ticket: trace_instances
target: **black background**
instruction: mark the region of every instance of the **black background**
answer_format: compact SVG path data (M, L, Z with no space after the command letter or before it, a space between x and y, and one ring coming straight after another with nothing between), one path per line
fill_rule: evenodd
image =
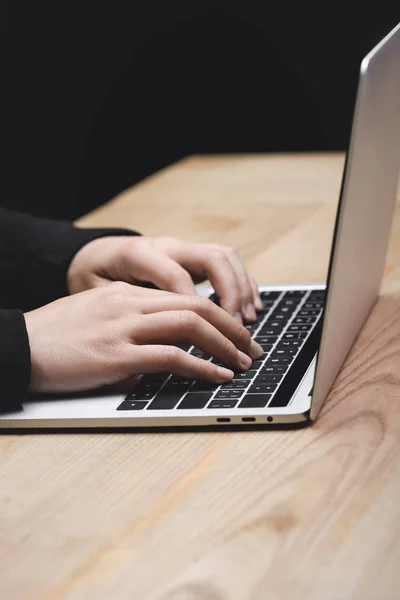
M1 155L0 204L34 214L73 219L104 202L129 185L185 155L201 152L231 152L341 150L347 146L360 60L400 19L397 3L291 2L274 3L258 0L154 0L143 2L116 0L112 2L5 0L0 3L1 43Z

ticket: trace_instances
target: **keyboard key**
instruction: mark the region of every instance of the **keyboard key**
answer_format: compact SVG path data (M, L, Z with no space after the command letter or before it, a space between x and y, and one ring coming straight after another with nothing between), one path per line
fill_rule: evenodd
M283 374L287 372L288 366L274 365L265 365L261 370L261 374L266 374L264 375L271 374L273 375L278 374Z
M152 393L158 392L164 382L163 380L159 381L156 379L152 380L147 377L142 377L142 379L136 384L131 393L131 394L135 394L135 399L140 401L140 395L149 392L154 392ZM164 377L165 380L168 377Z
M261 395L253 394L251 395L246 395L246 396L239 405L239 408L262 408L266 406L270 400L272 394L263 394Z
M271 384L263 383L256 383L250 387L247 393L250 394L265 394L267 393L272 394L275 390L277 388L277 384L275 383L269 383Z
M212 396L212 393L188 393L182 401L178 406L177 409L199 409L204 408L209 401Z
M190 354L194 356L205 360L209 360L211 357L212 359L211 355L204 352L200 350L196 349L190 351Z
M283 328L283 326L279 327L274 327L276 328L265 327L267 328L262 327L261 329L261 333L266 336L276 336L276 337L282 332Z
M280 329L280 330L284 328L284 324L285 319L280 319L282 320L277 319L279 320L268 320L268 324L267 322L266 326L273 329Z
M218 384L214 384L209 382L197 381L196 381L192 387L190 389L190 393L205 392L210 391L208 392L212 392L216 390L219 386Z
M260 360L253 361L252 366L251 364L252 370L258 370L264 363L264 359L260 359Z
M307 331L311 330L312 326L312 324L307 324L305 325L290 325L288 328L288 332L296 332Z
M272 344L260 344L264 352L264 354L267 354L272 350L273 346Z
M274 350L274 356L294 356L298 353L299 349L297 348L282 348L280 349L278 348Z
M147 410L168 410L173 409L182 397L182 393L179 391L175 391L177 392L172 392L167 394L162 391L159 396L154 399L147 408Z
M181 384L176 382L174 383L170 383L170 381L168 381L162 391L162 394L168 393L167 394L171 393L173 394L176 392L180 393L181 396L186 392L188 391L190 386L192 382L190 382L187 384Z
M118 406L117 410L141 410L145 408L148 403L144 401L134 401L127 399L126 399Z
M308 332L303 331L298 334L300 338L306 338L308 336Z
M260 374L255 378L254 382L255 384L270 383L279 383L282 379L283 375L275 374Z
M234 389L221 389L216 393L215 398L218 399L224 398L227 399L233 399L240 398L243 394L243 390L241 389L236 390Z
M282 305L278 305L275 309L274 314L285 314L289 315L293 313L293 308L288 306Z
M260 327L260 325L264 325L271 315L270 316L270 311L261 311L260 315L259 313L258 327Z
M292 363L294 359L290 356L273 356L273 355L266 361L265 365L288 365Z
M285 348L295 348L299 349L299 348L303 343L303 341L298 339L286 339L281 341L280 341L276 348L278 349Z
M191 379L189 379L186 377L176 375L172 375L169 380L168 383L169 384L170 383L184 385L189 385L194 381Z
M262 300L275 300L280 296L281 292L279 291L261 291L260 294Z
M321 311L317 310L311 310L303 309L298 312L298 316L301 317L306 317L319 316Z
M304 309L318 309L320 313L324 305L320 302L313 302L307 301L303 306Z
M285 323L290 317L291 316L283 313L275 313L270 316L270 318L271 320L279 323ZM270 323L271 325L272 327L272 323ZM268 322L269 324L269 319Z
M271 349L272 347L273 342L271 342L271 337L269 336L263 336L259 335L254 338L256 342L260 344L261 345L271 345Z
M258 371L252 369L244 372L238 372L234 374L234 379L253 379L257 372Z
M134 401L139 400L149 401L150 400L156 395L156 391L151 391L145 392L147 391L143 391L139 392L132 392L128 397L127 395L127 399Z
M252 323L250 324L246 324L245 326L247 330L248 330L251 335L258 329L259 325L259 323Z
M189 343L182 342L174 345L178 346L177 347L187 352L188 352L191 347L191 344Z
M169 373L161 372L157 373L145 374L142 378L139 383L142 384L154 382L164 382L169 377Z
M131 400L149 400L154 397L161 387L164 381L152 381L146 378L142 378L135 387L132 391L127 397Z
M244 380L238 379L234 379L229 382L225 384L223 384L222 389L237 389L239 390L246 389L251 382L251 380L247 380L243 379Z
M281 305L295 308L296 307L299 305L302 299L297 297L293 297L289 298L284 297L284 298L280 303Z
M265 312L267 312L274 306L275 302L275 300L271 300L266 299L262 300L263 308L262 310Z
M279 336L271 336L269 335L267 336L260 333L254 338L258 343L260 343L262 342L259 342L260 337L263 338L264 341L262 343L269 344L273 344L277 341L278 337Z
M325 293L323 292L312 292L307 300L310 302L315 302L324 303L325 297Z
M152 381L147 382L143 382L143 380L141 380L135 387L132 391L132 393L134 393L138 394L142 392L153 392L157 391L161 388L162 382Z
M216 358L212 358L212 360L210 362L219 366L225 366L220 360Z
M283 333L282 340L287 340L298 339L300 338L300 334L297 332L288 332L284 334Z
M307 292L307 290L290 290L285 293L284 298L300 297L301 299Z
M311 324L315 322L317 318L313 317L297 317L291 322L294 324Z
M237 399L220 399L218 400L212 400L208 406L206 407L209 409L227 409L234 408L238 401Z

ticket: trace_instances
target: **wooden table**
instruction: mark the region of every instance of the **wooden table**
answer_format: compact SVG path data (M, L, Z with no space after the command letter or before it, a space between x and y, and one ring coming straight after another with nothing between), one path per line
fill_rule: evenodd
M297 431L80 435L35 435L0 437L0 598L6 600L148 600L344 600L400 599L400 295L395 296L400 287L400 208L398 204L387 263L384 293L351 353L315 426ZM87 226L132 226L150 235L168 234L199 241L215 240L237 247L260 282L321 281L325 276L343 160L342 155L192 157L150 178L79 222Z

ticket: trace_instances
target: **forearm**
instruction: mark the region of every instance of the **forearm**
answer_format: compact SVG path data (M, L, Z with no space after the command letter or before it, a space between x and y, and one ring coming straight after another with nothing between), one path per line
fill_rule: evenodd
M135 235L135 233L127 230L101 229L81 229L66 221L56 221L34 217L0 209L0 306L4 308L17 308L26 311L48 303L68 293L66 278L68 268L73 258L80 248L93 239L110 235Z

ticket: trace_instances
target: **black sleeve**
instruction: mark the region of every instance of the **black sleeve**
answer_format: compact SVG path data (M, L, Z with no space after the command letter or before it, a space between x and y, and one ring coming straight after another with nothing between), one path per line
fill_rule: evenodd
M96 238L114 235L140 235L130 230L118 229L81 229L66 221L54 221L0 209L0 307L5 308L17 308L25 312L46 304L60 297L68 295L67 284L67 270L74 256L81 247Z
M1 384L0 403L0 412L15 411L21 408L22 403L26 397L29 386L31 369L30 352L29 342L23 313L18 310L0 310L0 380Z

